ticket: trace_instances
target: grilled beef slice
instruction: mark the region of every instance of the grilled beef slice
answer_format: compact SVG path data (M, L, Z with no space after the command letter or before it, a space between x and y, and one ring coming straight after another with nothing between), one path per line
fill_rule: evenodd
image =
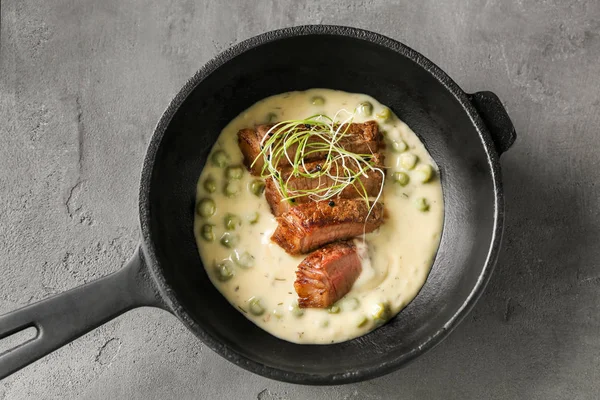
M326 244L351 238L377 229L383 222L383 205L379 202L373 205L373 209L369 215L369 205L362 199L337 199L333 201L310 202L293 207L287 212L277 218L278 226L271 238L277 244L290 254L297 254L308 253Z
M324 308L329 307L349 292L362 270L362 265L355 246L351 241L343 241L330 244L317 250L310 254L300 263L296 272L296 279L294 286L299 297L298 301L300 308Z
M339 144L345 149L351 152L361 154L371 154L378 151L380 142L380 137L377 121L368 121L364 123L351 123L345 136L340 140ZM273 124L259 125L254 129L243 129L238 132L238 143L244 157L244 163L253 175L260 175L264 164L264 158L259 155L261 151L261 142L268 132L273 126ZM326 152L316 152L305 159L310 160L321 159L326 156ZM293 159L297 149L295 146L290 146L287 150L288 155ZM279 168L290 164L286 157L282 157L278 166ZM314 142L322 141L319 137L315 135Z
M383 180L381 172L370 170L366 172L366 177L362 175L358 178L354 185L349 185L335 197L346 199L363 197L365 189L368 197L377 197L380 191ZM297 176L290 177L293 171L291 167L285 167L281 169L281 178L285 180L290 191L305 190L312 190L329 187L333 185L333 180L325 175L318 178L313 178ZM276 183L271 179L267 179L266 183L265 196L272 212L276 217L286 212L294 205L303 204L313 200L307 195L295 198L293 201L282 201L282 197ZM312 172L321 167L323 163L322 161L307 162L301 172ZM383 168L383 155L377 153L373 155L374 166L378 168ZM336 166L332 166L331 175L338 175ZM358 167L354 164L352 170L357 171Z

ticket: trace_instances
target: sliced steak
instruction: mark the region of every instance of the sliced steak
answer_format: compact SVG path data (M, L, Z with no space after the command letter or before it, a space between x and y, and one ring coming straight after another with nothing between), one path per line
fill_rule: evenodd
M351 152L361 154L373 154L379 150L380 138L377 121L368 121L364 123L351 123L344 137L340 140L339 144L345 149ZM260 175L264 164L264 158L259 156L261 149L261 142L268 132L275 125L271 124L259 125L254 129L243 129L238 132L238 143L244 157L244 163L250 170L253 175ZM315 152L305 159L310 160L322 159L326 156L326 152ZM293 158L297 150L297 146L292 146L287 149L288 155ZM280 161L278 167L289 165L287 158L283 157ZM315 134L313 142L322 142L322 140Z
M296 272L296 279L294 286L299 297L298 302L300 308L324 308L329 307L349 292L362 270L362 264L355 245L350 241L343 241L330 244L315 251L309 255L300 263Z
M369 205L362 199L339 199L332 201L310 202L293 207L287 212L277 218L278 226L271 238L277 244L290 254L308 253L324 245L335 241L348 239L377 229L383 222L383 205L379 202L373 205L373 209L369 215Z
M337 198L350 199L364 196L365 189L368 197L377 197L383 183L383 175L377 171L370 170L366 172L366 176L361 175L356 183L348 186L335 197ZM291 167L285 167L281 169L281 177L287 181L287 185L290 191L311 190L322 188L324 189L333 186L333 180L327 176L323 176L316 178L297 176L290 177L293 172ZM272 212L275 216L279 216L295 205L302 204L312 201L309 195L294 198L292 202L283 200L276 183L271 179L267 179L265 192L265 196ZM311 172L322 166L323 161L315 161L304 164L306 165L300 172ZM383 155L377 153L373 155L374 167L383 168ZM336 166L332 166L331 175L338 175L338 171ZM358 171L358 166L354 165L353 171Z

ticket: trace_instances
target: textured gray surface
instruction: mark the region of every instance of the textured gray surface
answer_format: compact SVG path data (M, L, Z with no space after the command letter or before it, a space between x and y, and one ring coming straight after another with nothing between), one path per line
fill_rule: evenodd
M138 238L136 201L140 164L154 125L175 92L204 62L231 44L270 29L306 23L345 24L374 30L405 42L439 64L467 91L486 89L496 92L505 102L520 135L515 147L502 158L507 206L506 239L494 277L475 310L445 342L402 371L372 381L335 388L304 387L269 381L235 367L205 348L173 317L162 311L141 308L119 318L0 382L0 399L118 399L212 398L217 399L493 399L593 399L600 393L600 201L599 155L600 141L600 3L594 0L512 0L332 1L306 0L238 1L4 0L1 6L0 97L0 314L115 271L130 255Z

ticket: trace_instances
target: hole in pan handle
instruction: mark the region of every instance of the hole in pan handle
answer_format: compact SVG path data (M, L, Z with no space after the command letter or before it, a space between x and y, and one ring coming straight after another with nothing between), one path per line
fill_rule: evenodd
M0 316L0 341L33 326L37 331L35 337L5 351L0 354L0 380L123 313L134 308L144 306L160 306L159 297L148 274L142 254L139 248L128 263L119 271L100 279L9 313Z
M506 110L501 101L496 94L488 91L482 91L468 95L471 102L475 107L491 135L496 149L499 155L507 151L512 146L516 139L516 132L512 122Z

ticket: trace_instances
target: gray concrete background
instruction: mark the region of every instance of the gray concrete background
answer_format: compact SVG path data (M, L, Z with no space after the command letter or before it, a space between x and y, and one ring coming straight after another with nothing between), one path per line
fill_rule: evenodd
M600 155L600 3L593 0L420 0L321 1L317 0L228 1L74 0L4 0L1 6L0 103L0 314L116 271L133 251L138 235L136 200L141 162L152 130L172 96L205 61L234 43L270 29L308 23L344 24L370 29L403 41L440 65L467 91L492 90L504 100L520 136L515 146L502 159L506 196L506 238L494 277L475 310L445 342L403 370L373 381L333 388L295 386L267 380L233 366L202 345L176 319L165 312L149 309L134 310L0 382L0 399L341 399L597 399L600 395L600 245Z

